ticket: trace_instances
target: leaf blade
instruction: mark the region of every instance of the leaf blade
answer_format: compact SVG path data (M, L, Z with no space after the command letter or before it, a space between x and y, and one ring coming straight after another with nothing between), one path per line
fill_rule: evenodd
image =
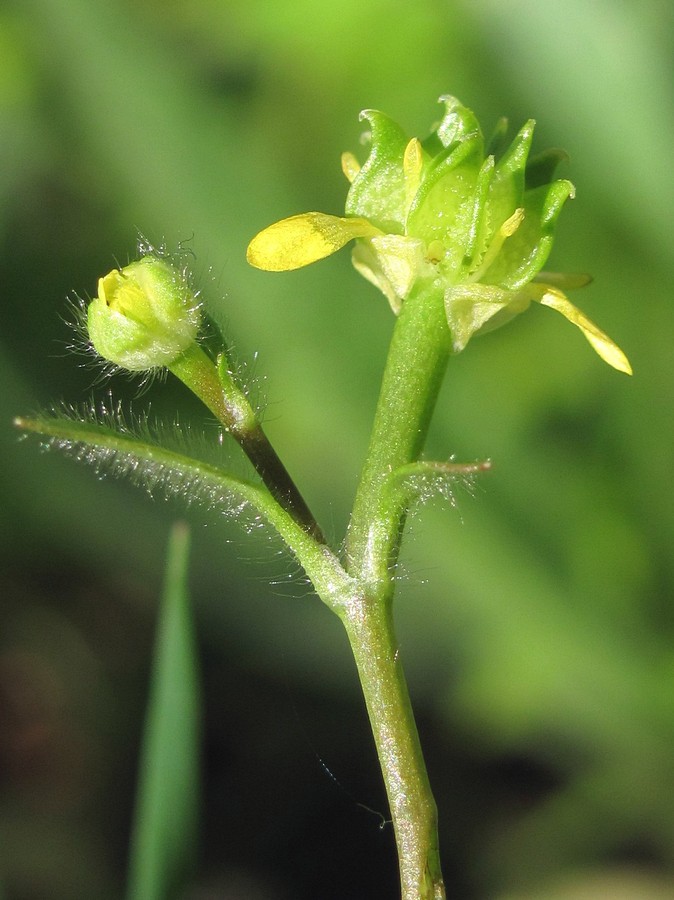
M157 628L155 651L139 771L139 781L130 854L128 900L161 900L183 887L194 863L198 840L199 795L200 768L199 763L201 704L196 642L187 587L189 532L184 523L176 523L170 535L163 595Z

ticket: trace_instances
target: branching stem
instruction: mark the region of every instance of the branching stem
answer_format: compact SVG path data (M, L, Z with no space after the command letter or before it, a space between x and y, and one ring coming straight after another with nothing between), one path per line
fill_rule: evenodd
M242 448L274 498L301 526L321 544L327 543L320 528L296 485L266 435L243 390L239 387L223 365L217 366L199 346L195 343L169 366L171 372L183 382L207 407Z
M442 294L419 292L406 299L395 325L368 452L355 501L347 537L345 565L326 544L316 521L264 432L242 389L228 370L224 353L215 363L196 342L168 366L207 407L245 451L265 485L256 485L235 478L219 468L162 448L133 434L119 434L108 424L51 415L17 420L18 427L41 434L83 459L114 459L122 466L163 474L168 485L188 479L196 495L200 486L206 497L235 495L251 505L281 536L303 567L319 596L342 619L354 654L387 791L399 857L402 900L442 900L445 896L439 857L436 808L427 775L394 630L392 608L395 570L410 491L399 484L431 464L418 462L448 358L449 344ZM94 447L92 454L80 453L80 447Z

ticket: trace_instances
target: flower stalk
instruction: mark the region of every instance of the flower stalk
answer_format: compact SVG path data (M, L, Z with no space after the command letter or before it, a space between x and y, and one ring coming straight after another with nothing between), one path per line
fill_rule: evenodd
M237 384L229 368L228 360L223 351L215 364L196 342L180 355L168 365L168 369L192 391L216 417L224 428L236 441L243 450L273 497L303 528L321 544L326 542L321 530L300 492L267 436L245 393Z
M369 584L389 584L397 558L400 532L405 509L390 496L389 481L401 467L417 460L422 450L439 390L445 373L450 353L449 336L444 324L444 310L442 294L420 292L409 297L395 324L366 458L356 495L347 535L347 564L349 571Z

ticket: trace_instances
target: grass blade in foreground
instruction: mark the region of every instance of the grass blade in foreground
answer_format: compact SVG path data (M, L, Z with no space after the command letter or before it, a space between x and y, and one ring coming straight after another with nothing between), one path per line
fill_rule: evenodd
M129 869L128 900L163 900L182 887L194 862L198 833L200 714L200 692L194 631L187 592L187 574L189 535L186 525L179 523L174 526L170 537L163 598L158 623L151 685L143 740Z

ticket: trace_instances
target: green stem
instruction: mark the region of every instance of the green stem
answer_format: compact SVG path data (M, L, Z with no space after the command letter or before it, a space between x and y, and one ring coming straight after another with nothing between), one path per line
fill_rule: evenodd
M360 599L346 605L342 615L357 665L386 787L397 842L403 900L440 900L445 897L439 858L436 808L429 782L394 633L392 613L393 575L400 544L406 508L389 488L391 474L417 460L423 447L449 355L450 345L442 294L419 293L406 299L393 333L367 457L356 496L347 539L348 572L361 589Z
M397 469L417 460L423 447L440 386L446 369L450 348L450 341L442 293L418 293L408 298L404 303L394 329L366 460L357 492L347 536L347 556L349 572L375 582L390 581L390 570L396 561L404 512L387 498L387 478Z
M380 602L380 597L361 597L346 605L341 617L346 629L355 659L385 783L398 851L402 900L443 900L445 895L440 866L437 830L437 811L428 778L394 632L391 604Z
M169 366L170 371L184 383L208 408L242 448L274 498L300 525L320 543L326 543L321 530L294 482L265 434L259 421L245 394L234 381L224 365L216 366L204 351L195 343Z

